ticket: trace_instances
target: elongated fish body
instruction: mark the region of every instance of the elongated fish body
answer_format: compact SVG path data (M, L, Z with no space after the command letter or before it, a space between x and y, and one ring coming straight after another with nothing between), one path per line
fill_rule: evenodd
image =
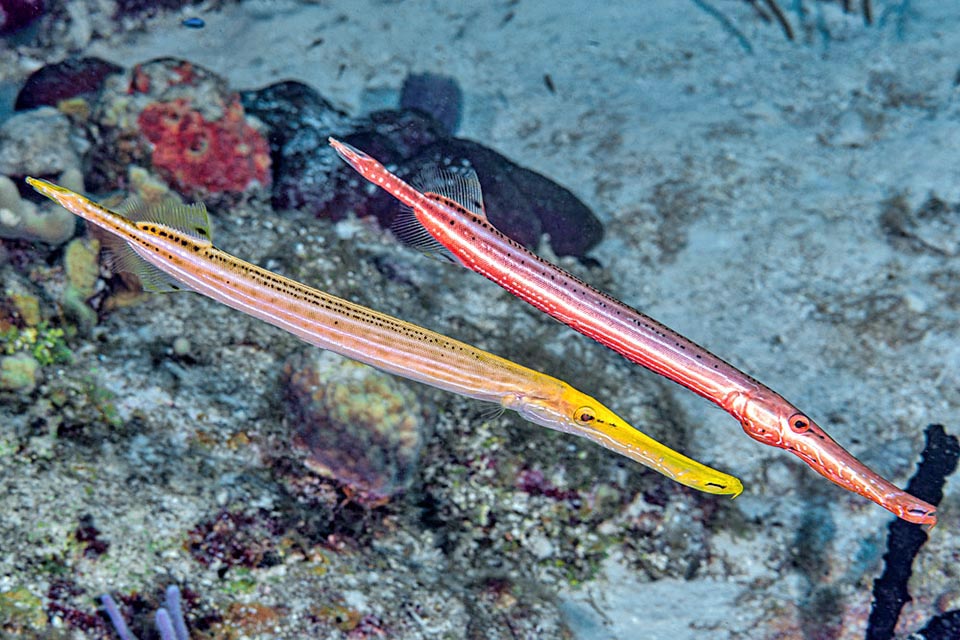
M445 252L466 267L476 271L547 314L616 351L633 362L651 370L712 401L735 417L748 435L762 443L789 450L829 480L872 501L907 521L934 526L936 519L935 507L906 493L868 468L833 440L824 430L788 401L758 381L678 333L537 256L496 229L485 216L476 175L441 174L438 192L422 192L401 180L368 155L344 143L331 139L331 144L348 164L410 208L420 226L413 234L414 244L427 244L425 251ZM422 238L424 230L438 246L432 247Z
M651 468L683 484L708 493L736 496L743 490L739 479L705 466L657 442L628 424L599 402L562 381L432 331L314 289L223 252L212 244L207 216L201 205L171 207L164 210L139 212L140 221L129 219L73 192L42 180L27 178L28 184L74 213L116 236L119 268L136 272L148 290L193 290L285 330L307 342L393 374L476 399L498 403L536 424L587 438Z

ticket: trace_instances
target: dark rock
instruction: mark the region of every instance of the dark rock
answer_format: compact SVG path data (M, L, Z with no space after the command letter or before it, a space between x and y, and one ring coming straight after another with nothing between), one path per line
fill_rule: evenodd
M486 213L492 223L510 237L532 249L537 246L543 233L549 234L551 247L557 254L581 257L602 239L602 225L590 209L566 189L537 173L518 165L497 152L478 143L463 139L445 136L441 124L419 111L386 110L373 113L358 122L354 133L344 136L342 140L374 157L404 180L413 181L422 170L431 166L440 166L457 170L470 166L476 171L483 190ZM388 227L400 209L394 198L370 185L346 166L334 179L333 185L338 194L330 201L340 211L353 210L359 215L375 215L382 226Z
M420 153L409 161L407 171L413 175L429 165L448 167L470 166L475 170L482 186L486 213L491 223L507 235L531 249L538 245L542 233L550 236L550 246L557 255L569 255L581 257L601 240L603 233L602 224L589 208L568 190L534 171L521 167L497 152L472 141L448 137L422 149Z
M374 216L387 229L401 208L392 196L373 186L340 161L326 142L331 135L370 154L406 181L413 180L426 166L474 167L483 188L487 215L495 226L525 246L536 248L543 233L549 234L554 253L581 257L602 239L602 224L574 194L534 171L519 166L502 155L478 143L449 136L447 126L420 109L382 110L354 120L338 110L310 87L297 82L284 82L240 94L246 112L256 116L270 128L269 140L273 170L273 206L278 209L303 209L322 217L340 220L350 211L361 217Z
M955 640L960 637L960 609L954 609L938 615L929 621L927 625L917 633L917 637L927 640Z
M404 111L388 110L375 112L356 122L352 133L345 135L341 140L367 152L402 177L408 179L417 174L415 170L411 172L410 159L424 147L435 143L445 137L443 129L434 119L418 111ZM332 182L335 193L330 202L335 219L343 217L349 210L360 216L374 216L383 228L389 228L401 207L393 196L369 183L353 170L337 159L338 167Z
M55 106L63 100L78 97L93 97L99 92L107 75L124 71L121 67L95 57L86 58L74 58L45 66L31 74L18 94L15 103L15 110L26 110L45 105Z
M25 27L45 12L45 0L0 0L0 36L13 33Z
M463 96L461 89L454 79L446 76L429 73L409 75L405 80L401 91L400 106L402 110L418 110L429 115L442 125L447 134L453 135L459 126L462 114Z
M349 120L347 115L334 107L315 90L299 82L285 81L257 90L241 92L241 100L246 112L259 118L271 130L268 139L273 170L272 204L277 209L303 209L331 218L344 217L331 207L335 192L330 178L339 167L339 161L327 142L327 137L345 129Z
M442 125L428 114L414 110L384 110L374 112L356 121L352 136L377 135L388 139L390 145L397 156L396 162L409 160L426 146L448 137ZM387 158L388 163L395 161ZM354 139L360 141L359 137Z

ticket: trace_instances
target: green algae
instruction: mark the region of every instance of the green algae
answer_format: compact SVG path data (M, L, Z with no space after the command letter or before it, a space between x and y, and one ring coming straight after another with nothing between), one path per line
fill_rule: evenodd
M36 386L38 377L39 364L33 357L25 353L18 353L0 358L0 389L15 391L31 392Z
M232 579L222 585L223 592L232 596L252 594L256 591L258 584L257 580L253 575L251 570L244 567L237 567L232 573Z
M18 634L30 631L38 631L44 629L47 624L47 617L43 609L43 603L42 599L33 594L26 587L19 587L6 591L0 592L0 629Z
M39 301L35 296L24 293L10 293L9 298L13 306L13 310L16 315L25 326L32 327L37 326L41 320L41 315Z
M56 364L72 362L72 353L66 343L66 332L62 328L50 326L47 322L41 322L36 327L30 326L23 328L12 327L0 332L0 352L10 356L21 353L29 354L41 367Z
M85 303L94 293L96 284L99 277L99 264L98 259L100 247L98 240L86 238L75 238L68 243L64 252L64 267L67 278L67 285L63 292L61 300L65 312L76 321L82 330L87 331L97 323L96 313Z

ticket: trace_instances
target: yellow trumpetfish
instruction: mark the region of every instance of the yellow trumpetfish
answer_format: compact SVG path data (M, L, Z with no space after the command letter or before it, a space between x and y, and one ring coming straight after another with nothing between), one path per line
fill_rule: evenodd
M209 220L203 204L166 206L151 210L127 206L122 216L70 190L39 179L26 178L35 190L118 238L114 247L117 268L137 274L147 291L192 290L283 329L309 343L393 374L472 398L494 402L541 426L585 437L688 486L712 494L738 496L743 487L739 479L696 462L641 433L596 400L564 382L440 334L312 288L227 254L213 245Z

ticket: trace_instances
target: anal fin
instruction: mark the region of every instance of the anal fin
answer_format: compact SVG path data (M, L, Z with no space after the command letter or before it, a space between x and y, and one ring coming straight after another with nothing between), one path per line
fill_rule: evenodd
M413 248L429 257L446 262L459 263L455 256L426 230L417 218L415 212L409 207L403 206L390 225L391 232L404 244Z
M106 251L105 265L113 272L119 272L130 273L137 277L144 291L155 293L164 293L182 291L190 291L191 289L141 257L128 242L113 234L104 234L101 238L101 243Z

